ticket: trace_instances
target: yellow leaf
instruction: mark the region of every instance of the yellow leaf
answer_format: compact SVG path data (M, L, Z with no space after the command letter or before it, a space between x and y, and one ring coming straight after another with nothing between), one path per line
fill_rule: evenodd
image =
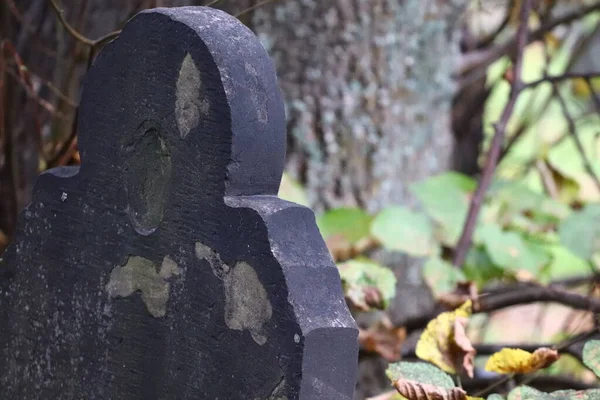
M464 328L472 312L472 303L469 299L460 307L453 311L441 313L433 320L429 322L425 330L421 335L416 347L416 355L421 359L432 363L444 371L450 373L455 374L464 368L471 377L472 373L472 362L475 352L464 332Z
M550 32L544 35L544 40L547 46L548 45L552 50L559 48L559 47L561 43L561 39L557 37L554 33Z
M488 360L485 367L487 371L505 374L516 373L530 373L547 367L556 361L559 357L557 350L546 348L540 348L531 353L521 349L504 348L500 351L492 355Z
M572 80L571 85L571 89L573 93L576 97L583 98L588 98L592 95L592 90L596 92L600 91L600 78L597 77L590 79L591 89L585 79L581 78L577 78Z

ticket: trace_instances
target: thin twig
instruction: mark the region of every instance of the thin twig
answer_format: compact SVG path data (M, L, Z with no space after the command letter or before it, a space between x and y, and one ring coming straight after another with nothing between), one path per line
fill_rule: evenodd
M454 266L461 267L464 263L465 259L471 243L472 237L485 194L491 183L494 173L504 141L506 127L515 107L516 101L522 89L522 84L521 77L524 49L528 42L528 21L532 4L532 0L525 0L522 4L520 16L520 24L518 32L518 50L515 59L513 71L513 79L509 101L506 106L499 121L495 126L495 131L482 176L478 184L476 191L470 204L467 218L460 239L458 243L454 260Z
M536 166L539 173L543 185L546 190L551 198L555 200L560 200L559 189L550 169L547 164L545 160L540 159L536 161Z
M254 5L243 10L235 15L235 17L239 18L241 16L262 6L276 0L264 0Z
M509 374L491 383L490 385L474 394L473 397L481 397L485 395L497 387L510 381L514 376L514 374Z
M79 41L89 46L94 47L94 40L88 38L76 31L65 19L63 10L60 9L54 0L49 0L51 6L55 12L60 22L69 34Z
M521 386L526 384L539 390L546 391L551 391L564 389L579 390L594 389L599 387L596 383L591 384L583 382L570 376L533 374L534 375L518 376L514 376L516 385ZM491 385L473 395L475 397L483 397L494 389L510 379L503 377L498 384L497 378L478 378L465 380L465 388L469 393L475 389L484 385L492 381ZM504 387L500 392L506 392L508 388Z
M516 284L509 287L506 286L500 291L480 295L477 307L473 311L477 313L489 313L513 306L542 302L551 302L561 304L572 308L597 314L600 314L600 299L593 297L585 296L562 289L560 285L541 286L533 284L524 285L522 284ZM438 307L433 312L426 314L422 314L417 317L406 320L396 322L394 326L404 326L409 332L424 328L428 322L435 318L438 314L448 310L442 307ZM588 279L592 280L594 278L590 277Z
M587 81L596 78L600 77L600 72L593 72L589 73L566 73L561 75L555 76L546 76L534 81L523 84L523 89L532 88L537 86L543 83L558 83L567 80L583 79Z
M546 287L533 285L526 289L519 287L512 291L504 292L492 295L484 295L480 297L477 312L489 312L517 305L529 304L539 302L553 302L563 304L575 309L589 311L593 313L600 313L600 299L586 296L564 290L557 287Z
M574 142L582 160L584 167L593 180L599 192L600 192L600 180L596 174L586 154L583 146L579 137L578 137L574 121L570 114L566 104L564 100L557 87L556 83L553 83L553 88L555 96L558 101L568 125L568 134L570 135Z
M596 113L600 113L600 96L594 89L592 82L592 78L590 77L586 77L588 78L584 78L587 86L590 92L591 97L596 109Z
M15 72L7 68L6 70L7 74L14 78L25 90L25 91L29 96L32 99L38 104L45 110L52 115L58 118L64 120L68 118L61 112L57 110L54 106L34 92L32 88L27 85L26 82L23 82L19 75Z
M49 161L47 163L48 168L65 165L71 158L76 148L77 142L77 128L78 124L79 108L76 108L74 117L72 122L71 131L69 136L58 151L55 154L53 158ZM87 70L88 72L91 67L94 56L94 48L91 49L88 59L86 71Z
M213 0L203 6L206 7L211 7L220 1L222 0Z
M510 11L514 6L515 0L511 0L506 8L507 11L505 16L501 23L498 25L494 31L485 37L480 40L476 45L476 49L481 49L486 47L490 44L494 42L494 41L498 36L508 25L510 21L511 12Z
M527 117L526 120L521 120L519 126L515 130L515 132L509 139L500 156L499 162L507 155L515 144L523 135L534 121L532 121L532 118ZM569 62L565 69L567 72L572 67L575 59L574 55L576 54L588 46L591 39L596 36L596 33L600 32L600 24L594 31L585 36L577 45ZM552 96L547 96L542 105L534 111L527 114L538 117L544 114L552 102L553 98ZM544 92L540 91L536 91L533 96L529 96L528 104L523 108L529 110L538 102L538 97ZM527 171L535 165L536 158L525 166L524 170ZM544 71L544 76L548 76L548 68L552 60L547 58L547 64ZM559 50L564 47L564 42L561 42ZM600 114L600 107L598 111Z
M120 30L111 32L95 40L88 38L80 33L67 22L64 16L64 12L59 7L54 0L49 0L51 6L55 12L60 22L69 34L78 41L84 43L92 48L96 48L101 46L106 42L118 36L121 32Z
M471 61L467 61L461 68L461 74L471 71L485 69L494 62L505 55L513 56L518 51L519 31L516 36L504 43L482 52L474 52L470 55ZM540 39L546 34L558 26L570 23L574 21L582 18L593 12L600 10L600 0L598 2L582 7L561 17L548 22L544 24L539 28L533 31L528 34L528 43Z

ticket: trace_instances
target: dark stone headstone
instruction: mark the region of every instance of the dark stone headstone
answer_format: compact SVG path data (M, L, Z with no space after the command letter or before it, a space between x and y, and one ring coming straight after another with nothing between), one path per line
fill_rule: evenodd
M156 9L140 13L129 22L118 39L104 48L86 77L80 111L79 144L83 162L80 168L59 168L40 175L32 202L20 217L18 235L0 262L0 399L280 399L331 400L352 398L357 364L357 331L343 299L340 279L309 209L276 198L285 154L285 122L283 106L271 61L255 36L237 20L220 11L206 8Z

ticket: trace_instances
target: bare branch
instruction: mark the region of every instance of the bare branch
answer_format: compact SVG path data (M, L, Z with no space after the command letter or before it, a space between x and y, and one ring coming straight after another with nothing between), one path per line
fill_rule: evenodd
M273 1L275 0L263 0L256 4L243 10L234 16L238 18L243 15L260 7L264 5Z
M509 100L505 108L499 121L495 126L495 131L482 175L470 205L466 221L460 238L458 243L453 264L459 268L463 265L469 248L481 206L482 206L485 194L491 183L492 179L504 142L506 127L515 107L516 101L522 89L521 75L524 49L528 42L528 20L531 10L532 4L532 0L524 0L522 4L520 16L520 24L517 37L518 39L518 50L515 58L511 91Z
M533 285L527 288L518 287L514 290L488 295L481 296L479 300L479 307L475 310L478 312L490 312L505 308L512 306L540 302L551 302L563 304L575 309L589 311L595 313L600 313L600 300L594 297L584 296L556 287L548 287Z
M572 138L574 142L582 160L584 167L588 173L592 178L599 192L600 192L600 180L596 174L586 154L580 139L577 133L575 123L569 112L569 111L565 102L557 87L556 83L553 83L553 87L554 93L560 105L562 112L564 116L567 121L568 127L568 133Z
M108 41L118 36L121 32L120 30L112 32L95 40L88 38L80 33L67 22L64 16L64 12L58 6L54 0L49 0L51 6L55 12L60 22L70 35L78 41L83 43L93 48L96 48L102 45Z
M500 45L484 51L474 52L467 58L471 58L460 68L461 75L471 71L485 69L494 62L505 55L514 56L518 51L519 32L515 37ZM598 2L585 6L554 20L547 22L537 29L528 34L528 43L543 38L544 35L558 26L571 23L588 15L593 12L600 10L600 0Z
M593 72L589 73L568 73L560 75L554 76L546 76L537 80L523 84L523 89L533 88L543 83L551 83L553 84L562 82L566 80L583 79L587 81L591 79L598 78L600 77L600 72Z

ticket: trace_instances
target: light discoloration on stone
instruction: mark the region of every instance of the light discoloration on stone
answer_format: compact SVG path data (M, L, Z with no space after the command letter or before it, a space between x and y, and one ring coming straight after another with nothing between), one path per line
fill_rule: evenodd
M280 381L278 383L273 389L267 398L263 399L254 399L257 400L288 400L288 397L283 393L285 393L286 385L286 381L284 376L282 376Z
M268 116L266 96L265 92L261 90L256 90L251 94L253 101L254 105L256 109L257 117L258 121L264 124L268 123ZM247 73L251 75L256 82L256 86L260 87L261 86L258 81L258 73L253 65L249 63L245 63L245 69Z
M195 247L195 252L198 259L206 259L209 263L214 273L219 279L223 280L225 275L230 271L230 267L222 261L218 253L209 247L205 245L200 242L196 242Z
M260 281L256 272L247 262L242 261L235 264L233 268L224 263L217 252L200 242L195 242L195 251L198 259L208 261L215 275L223 281L225 293L225 322L230 329L241 330L248 330L255 342L261 345L266 344L267 336L264 326L272 317L273 311L265 289Z
M266 291L261 283L255 270L247 262L238 262L228 274L224 278L226 300L225 309L225 322L230 329L242 330L247 329L251 334L254 340L261 345L267 342L266 332L263 327L270 319L272 315L272 308L267 296Z
M116 266L111 273L109 282L105 287L111 298L120 297L128 297L137 291L141 291L141 298L151 315L157 318L165 317L166 313L166 307L169 295L170 284L167 280L175 276L180 275L181 271L178 266L170 257L166 256L163 261L160 270L157 271L156 264L149 260L138 256L130 256L127 262L124 266Z
M138 131L124 144L123 149L125 157L123 172L127 197L127 213L136 232L145 236L154 232L162 221L170 185L172 166L170 153L166 143L157 127L150 121L146 121L139 127Z
M189 52L183 60L178 79L176 83L176 91L175 114L178 128L181 138L185 138L199 123L201 116L206 115L209 110L209 103L208 99L202 97L202 83L200 73Z

